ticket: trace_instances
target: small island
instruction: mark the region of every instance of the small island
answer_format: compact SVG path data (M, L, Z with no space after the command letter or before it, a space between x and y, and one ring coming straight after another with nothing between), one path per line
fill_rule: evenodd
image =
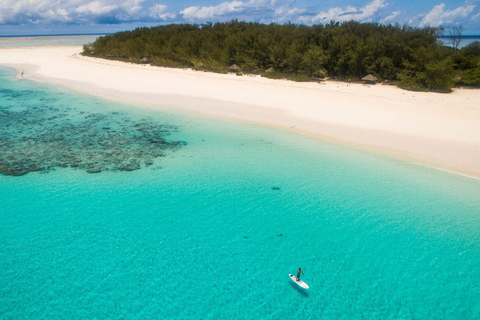
M157 66L184 68L222 73L233 72L239 74L260 74L267 78L301 81L316 81L326 78L348 81L363 81L367 83L384 81L408 90L450 93L454 86L480 87L480 43L475 42L461 49L444 46L437 39L444 29L431 27L415 28L410 26L388 25L351 21L342 23L334 22L324 25L268 24L234 21L228 23L182 24L140 28L101 37L93 43L84 45L83 55Z
M339 66L353 61L345 58L345 51L337 51L337 60L329 60L335 43L340 47L351 45L353 41L345 41L347 34L323 41L325 57L320 68L309 76L305 68L306 57L298 56L299 65L295 74L289 64L274 64L285 60L272 60L272 54L257 60L257 66L249 68L242 56L256 54L261 51L240 49L228 59L223 57L223 64L218 71L209 69L216 60L208 60L207 52L199 51L201 60L195 65L185 58L183 64L170 65L159 55L145 54L157 50L174 50L166 42L158 46L126 45L147 40L131 35L151 31L153 40L155 29L141 29L100 38L88 46L89 54L85 53L83 45L65 46L44 46L32 48L12 48L0 51L0 64L17 70L17 79L27 79L60 85L76 92L96 96L142 108L265 125L334 140L392 156L473 176L480 176L479 113L480 90L466 89L466 79L470 76L474 80L479 68L466 68L479 60L474 44L457 50L439 45L428 29L419 29L376 26L380 30L395 30L392 35L383 38L384 43L371 37L364 38L374 48L363 51L369 57L375 57L378 51L391 45L390 55L400 51L412 58L415 47L406 48L394 36L408 38L423 55L417 52L415 56L419 59L435 50L443 60L424 59L416 67L405 59L392 60L401 67L391 69L395 74L387 77L384 72L389 68L378 67L379 61L391 61L383 57L369 67L378 69L360 69L331 67L327 62L334 61ZM205 28L239 27L244 23L234 23L206 26L172 25L158 28L162 30L192 29L192 40L202 48L209 43L199 38ZM305 31L308 37L315 39L317 35L313 28L294 25L273 26L245 24L273 30L288 28ZM140 160L137 166L110 164L100 170L120 170L141 167L157 161L154 156ZM188 55L179 51L180 46L187 49L182 32L170 35L169 41L179 45L170 59ZM89 155L75 155L76 160L82 160L86 170L97 171L99 164L87 162ZM345 24L337 26L319 26L318 36L334 30L340 33ZM450 93L425 92L434 88L424 86L440 84L442 80L448 79L449 86L443 91L436 87L437 91ZM102 128L113 128L110 123L102 124L98 131L115 139L117 133ZM408 85L408 80L422 88L415 92L402 89L395 85ZM302 71L307 81L301 82L270 79L302 76ZM69 164L61 159L38 167L53 167ZM120 53L134 48L139 51L132 59ZM224 52L230 36L221 40L222 46L212 53ZM152 143L147 139L142 147L168 147L164 144ZM445 67L449 74L448 78L435 67ZM252 40L273 41L266 35ZM273 50L277 45L272 41L266 50ZM355 24L359 27L372 28L371 24ZM98 51L102 44L111 50ZM291 43L297 43L301 37L293 37ZM125 35L124 43L118 41L121 34ZM237 76L252 73L256 76ZM456 67L462 61L462 68Z

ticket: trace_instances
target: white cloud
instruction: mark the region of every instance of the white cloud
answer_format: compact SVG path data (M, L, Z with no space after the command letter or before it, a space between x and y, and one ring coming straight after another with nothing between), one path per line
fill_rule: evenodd
M293 0L234 0L221 3L215 6L194 6L186 8L178 12L169 12L167 6L156 1L149 7L142 7L148 0L0 0L0 24L57 23L113 23L139 21L181 20L190 21L219 21L232 19L266 21L291 19L294 21L304 10L292 6Z
M106 14L116 9L116 5L101 3L99 2L101 1L95 1L84 4L78 7L73 11L75 11L80 15L101 15Z
M415 26L435 26L462 22L477 27L480 16L478 12L478 0L468 0L464 5L449 11L444 3L436 5L430 12L407 16L406 11L385 12L388 5L387 0L371 0L361 8L353 5L337 6L320 11L313 9L315 5L312 0L311 6L298 7L295 0L226 0L218 5L208 6L199 5L188 7L172 13L167 6L163 4L174 0L0 0L0 25L18 25L59 23L76 24L82 23L109 24L139 22L161 22L166 21L185 22L228 21L232 19L269 23L273 21L281 23L289 21L308 24L317 23L327 23L332 20L340 22L354 20L361 22L376 21L383 23L396 22L401 16L403 21Z
M321 12L312 18L311 17L311 21L317 23L319 22L326 23L333 20L339 22L352 20L361 21L370 21L380 9L386 8L388 4L383 0L374 0L359 10L355 7L349 6L345 9L338 7L332 8L326 12Z
M284 5L274 10L276 11L275 12L275 16L276 16L278 20L286 20L289 18L296 18L300 16L302 14L306 12L306 9L291 7L288 5Z
M150 8L150 17L156 20L168 20L175 19L176 15L175 13L169 12L171 13L165 12L168 6L160 4L157 4Z
M190 21L201 20L205 20L212 19L223 16L233 13L238 13L244 10L245 4L241 1L234 1L230 2L225 2L220 4L216 6L200 7L196 6L189 7L181 11L180 13L185 19Z
M423 16L419 26L421 27L428 26L436 27L445 24L453 23L463 20L472 13L476 6L477 5L468 5L466 4L453 10L445 10L445 4L441 3L433 8L430 12Z
M273 19L274 17L275 10L280 8L292 0L251 0L246 2L235 0L230 2L224 2L215 6L194 6L186 8L180 12L184 19L188 21L224 20L234 18L250 20L263 20Z
M145 0L51 0L2 0L0 3L0 24L42 23L72 23L90 21L94 22L97 21L109 23L113 23L121 21L132 21L141 17L142 5Z
M354 15L355 19L362 20L371 19L379 10L387 7L388 5L389 4L384 1L386 0L374 0L363 8L361 9L362 13L358 15Z
M381 22L384 23L389 22L387 21L392 21L393 20L403 12L401 11L397 11L393 12L388 16L384 18Z

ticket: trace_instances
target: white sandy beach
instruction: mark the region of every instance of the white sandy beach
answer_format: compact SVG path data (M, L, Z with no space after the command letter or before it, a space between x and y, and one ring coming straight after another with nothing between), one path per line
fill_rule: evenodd
M78 54L83 48L76 46L53 46L30 48L0 48L0 65L16 68L19 77L65 86L75 91L152 108L172 108L178 111L272 126L309 134L417 162L423 164L473 176L480 177L480 90L459 89L450 94L424 93L405 91L395 87L383 85L368 86L331 81L323 83L299 83L282 80L271 80L259 77L227 75L193 71L145 66L85 57Z

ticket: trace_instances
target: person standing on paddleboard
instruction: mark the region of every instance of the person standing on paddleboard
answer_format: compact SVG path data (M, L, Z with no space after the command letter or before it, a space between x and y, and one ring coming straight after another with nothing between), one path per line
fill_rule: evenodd
M297 278L296 276L298 282L300 280L300 276L301 274L304 275L300 267L299 268L297 271Z

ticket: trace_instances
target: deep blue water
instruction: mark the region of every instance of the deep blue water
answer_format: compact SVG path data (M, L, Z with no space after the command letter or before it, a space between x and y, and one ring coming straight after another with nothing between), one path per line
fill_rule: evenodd
M14 36L0 36L0 48L15 47L30 47L35 46L58 45L69 45L82 46L85 44L94 42L98 37L103 36L98 34L81 34L77 35L36 35Z
M459 45L459 49L460 49L474 42L479 41L480 41L480 35L462 35L461 40ZM452 44L451 37L447 35L445 36L440 36L438 39L446 46L452 47Z
M480 319L480 181L270 128L158 111L150 111L114 103L23 80L13 80L13 72L1 69L0 88L16 91L21 99L0 99L0 106L20 111L45 103L72 116L79 112L117 112L134 120L147 118L178 127L167 139L187 141L187 145L154 161L154 165L130 172L110 171L92 174L79 169L59 168L46 173L36 172L18 177L0 175L0 319L67 319L83 318L170 319ZM298 290L287 276L301 266L310 288L307 292Z

